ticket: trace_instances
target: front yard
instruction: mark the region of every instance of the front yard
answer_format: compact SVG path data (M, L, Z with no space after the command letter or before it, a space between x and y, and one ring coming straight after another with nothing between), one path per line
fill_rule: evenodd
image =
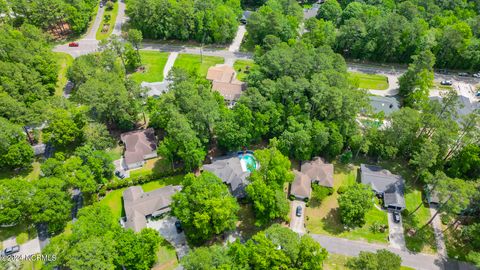
M174 64L174 67L181 68L191 72L197 73L200 77L205 78L208 70L211 66L224 63L224 59L222 57L210 56L203 56L203 61L201 55L185 54L179 54Z
M124 216L123 203L122 195L123 191L127 188L121 188L108 192L106 196L100 201L100 204L108 205L111 209L115 220L119 220L120 217ZM146 192L169 185L177 185L181 183L183 179L183 175L178 175L176 176L166 177L146 183L142 185L144 192Z
M164 52L152 51L140 51L140 53L142 64L145 68L145 71L136 72L131 75L131 79L138 83L145 82L160 82L164 80L163 73L165 65L168 59L169 53Z
M383 225L388 227L387 213L374 207L366 214L366 223L363 227L352 230L345 230L340 220L340 216L338 210L338 193L334 192L333 194L324 199L320 205L312 205L306 208L306 228L310 233L331 235L356 240L362 240L370 242L388 243L388 229L383 232L375 232L371 230L372 225ZM356 180L358 167L335 163L334 186L335 191L341 186L347 186L353 184Z
M351 83L358 86L358 88L364 89L379 90L384 90L388 89L389 84L388 79L386 76L374 74L369 74L357 72L349 72L349 79Z
M159 249L157 253L157 260L156 264L152 267L152 270L173 270L177 268L179 264L176 256L176 252L173 246L168 242L166 240L162 239Z
M236 60L233 67L237 73L237 76L236 76L238 80L243 81L247 77L249 70L253 67L254 63L254 61L252 60Z

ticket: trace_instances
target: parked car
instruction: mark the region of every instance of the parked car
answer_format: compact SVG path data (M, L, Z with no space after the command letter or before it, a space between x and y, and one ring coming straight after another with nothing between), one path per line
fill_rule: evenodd
M297 206L296 211L296 216L299 217L302 215L302 207L301 206Z
M9 247L5 249L4 250L3 254L6 256L11 255L15 253L19 252L20 248L20 246L18 245L14 245L16 246Z
M126 177L124 173L120 171L116 170L114 174L115 174L115 176L119 177L117 178L124 179Z
M457 74L459 75L458 76L466 77L470 76L470 74L466 72L461 72Z
M177 233L181 233L183 230L182 225L181 227L181 223L178 219L176 222L175 220L175 226Z
M442 80L440 84L443 85L452 85L452 81L448 80L443 80L443 82Z
M480 91L477 91L475 95L476 97L480 97Z
M472 76L476 78L480 78L480 72L478 73L476 73L472 75Z
M100 8L103 8L104 4L104 2L102 1L100 1Z
M395 223L399 223L400 221L400 213L396 211L394 212L393 213L393 220Z
M79 43L77 42L71 42L67 45L70 47L78 47L79 45Z

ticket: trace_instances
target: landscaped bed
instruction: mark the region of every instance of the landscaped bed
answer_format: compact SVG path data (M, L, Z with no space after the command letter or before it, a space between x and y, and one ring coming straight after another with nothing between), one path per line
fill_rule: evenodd
M244 81L248 74L248 71L253 67L254 63L254 61L252 60L236 60L233 67L237 73L237 79L241 81Z
M185 54L179 54L174 64L174 67L182 68L188 71L192 71L197 73L200 77L205 78L208 70L210 67L219 64L224 63L224 59L222 57L210 56L203 56L203 61L201 55Z
M373 207L365 216L366 223L363 227L352 230L345 230L343 225L340 220L340 215L338 209L338 193L335 192L323 200L320 205L312 205L306 208L306 225L307 229L310 233L331 235L356 240L364 240L370 242L388 243L388 221L386 212ZM352 184L356 181L357 171L358 167L354 166L350 167L342 164L335 163L334 185L335 191L341 186L347 186ZM378 227L383 226L387 229L382 232L374 232L372 229L373 225Z
M118 0L114 2L113 9L108 11L106 6L105 11L101 22L96 34L96 39L98 40L102 40L108 38L113 31L115 25L116 19L118 12L118 1L120 0ZM106 18L110 18L107 21Z
M389 84L388 79L386 76L374 74L368 74L356 72L349 72L349 79L354 85L358 85L358 88L376 90L384 90L388 89Z
M145 68L145 70L136 72L131 75L131 79L138 83L145 82L160 82L164 80L163 71L169 55L170 54L165 52L151 51L140 51L140 53L142 64Z

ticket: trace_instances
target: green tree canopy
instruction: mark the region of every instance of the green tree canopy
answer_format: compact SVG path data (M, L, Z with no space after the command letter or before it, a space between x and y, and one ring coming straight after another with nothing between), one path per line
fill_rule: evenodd
M365 223L365 215L373 206L372 200L373 196L373 192L371 191L370 187L360 184L355 183L354 185L350 185L344 193L339 196L338 201L340 214L342 223L350 227L362 227Z

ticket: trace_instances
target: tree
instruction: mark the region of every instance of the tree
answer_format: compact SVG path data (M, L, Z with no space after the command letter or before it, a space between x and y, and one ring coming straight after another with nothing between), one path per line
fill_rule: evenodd
M112 245L108 244L104 244L112 239L100 237L92 237L84 240L78 243L72 247L71 251L69 251L69 256L67 260L67 264L70 269L75 270L88 269L111 270L115 269L115 265L113 263L116 253ZM96 256L92 256L93 253Z
M325 45L330 46L334 45L336 36L335 35L335 25L330 21L325 21L322 19L318 20L314 18L309 18L305 23L305 28L308 32L305 33L301 38L305 40L310 43L315 47L320 47Z
M338 0L327 0L321 5L320 6L319 10L318 8L317 18L326 20L327 21L331 21L335 24L337 24L341 18L342 13L342 9L340 5L337 1Z
M405 103L410 106L415 106L427 100L429 91L433 84L433 67L435 63L435 57L431 51L427 50L419 53L418 55L412 56L413 62L409 66L408 70L399 78L400 94L405 100Z
M104 150L113 146L114 145L114 141L109 132L105 124L101 123L94 122L90 122L84 126L82 131L85 144L90 146L94 149L99 150Z
M413 166L416 170L416 176L414 181L414 185L422 173L424 173L431 167L435 165L437 159L438 151L438 146L434 144L428 140L425 140L421 145L419 150L413 153L412 159L410 159L409 164Z
M140 66L141 64L141 57L139 52L140 46L141 48L141 43L143 39L142 32L136 29L132 29L134 28L130 29L129 30L127 34L127 39L132 45L135 49L138 57L140 60Z
M365 215L372 207L372 201L373 193L369 187L362 184L357 184L349 186L347 190L338 198L339 208L342 223L349 227L362 227L365 223Z
M447 165L448 169L447 171L450 176L455 177L473 179L477 178L480 174L480 146L472 144L468 144L470 145L465 146L462 150L449 161Z
M182 190L173 196L172 209L175 216L181 221L189 240L193 243L198 244L209 239L213 236L234 228L239 207L234 197L231 196L227 188L218 177L208 172L203 172L200 176L196 177L192 174L185 176Z
M65 183L61 180L57 178L42 178L34 182L34 189L31 204L30 212L32 221L36 223L47 223L50 232L58 232L63 229L70 216L72 207L72 203L69 196L65 190Z
M32 194L32 187L31 183L25 180L21 179L5 179L0 182L0 194L3 194L0 197L0 205L2 206L2 210L0 213L0 225L8 225L17 224L23 221L28 218L28 214L30 209L30 198Z
M75 115L65 110L58 110L55 114L53 118L50 122L48 126L44 131L46 140L56 146L62 148L78 144L82 139L82 135L81 130L83 127L84 123L82 120L76 119Z
M230 269L233 265L231 259L224 248L217 245L207 247L200 247L195 249L182 258L181 263L184 269L189 270L199 270L222 269Z
M379 249L376 253L361 251L358 257L351 258L348 262L348 267L354 270L381 270L385 269L392 270L401 269L401 258L400 256L385 249Z
M26 167L30 165L33 160L33 151L26 139L25 135L20 127L11 123L7 120L1 117L0 118L0 168L5 168L12 169Z
M160 244L161 238L158 232L152 229L147 228L142 230L139 234L135 234L132 230L121 230L116 237L116 245L115 249L118 255L116 258L117 264L127 269L149 270L154 264L157 258L156 254Z

